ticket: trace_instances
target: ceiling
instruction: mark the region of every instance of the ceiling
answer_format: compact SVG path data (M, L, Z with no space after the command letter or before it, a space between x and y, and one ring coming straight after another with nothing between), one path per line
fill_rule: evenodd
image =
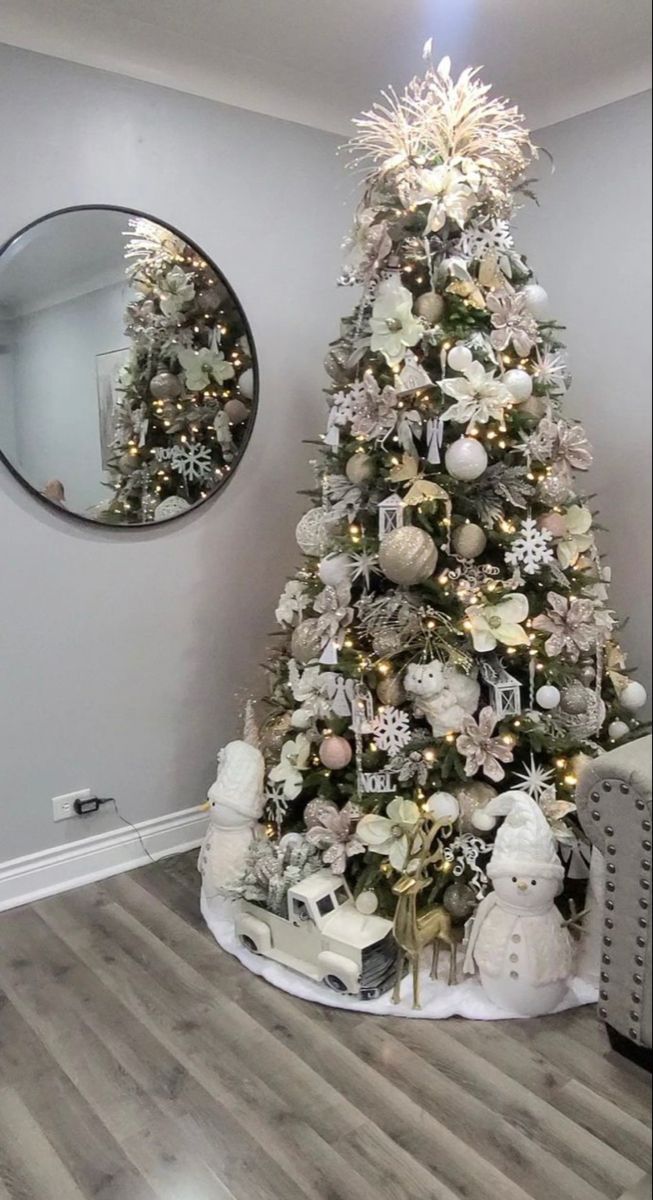
M484 64L486 78L523 108L532 127L536 129L650 88L651 0L0 0L0 41L142 79L334 132L348 131L350 118L371 103L382 86L403 84L420 68L422 44L433 35L437 53L451 55L455 65Z

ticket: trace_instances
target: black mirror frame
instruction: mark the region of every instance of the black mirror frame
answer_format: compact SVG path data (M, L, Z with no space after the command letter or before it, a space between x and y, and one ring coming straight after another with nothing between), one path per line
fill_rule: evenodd
M187 518L216 499L226 488L234 477L247 450L253 433L258 413L260 388L260 371L257 350L248 316L236 292L222 271L200 246L170 223L141 210L119 205L91 204L80 204L54 210L29 223L13 235L0 246L0 260L15 242L31 230L54 218L77 212L87 212L92 211L122 213L126 216L147 220L166 229L186 244L207 264L224 286L240 310L251 351L254 385L251 406L251 419L241 446L239 457L233 469L221 483L204 499L199 501L186 511L160 522L135 522L123 525L104 523L86 515L69 510L48 499L23 477L18 469L6 456L0 445L0 461L23 488L42 505L65 519L89 525L97 529L116 531L121 534L136 530L162 531L174 523Z

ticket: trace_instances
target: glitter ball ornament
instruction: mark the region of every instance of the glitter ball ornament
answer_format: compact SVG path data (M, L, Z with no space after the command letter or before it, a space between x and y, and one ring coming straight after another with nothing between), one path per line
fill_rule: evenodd
M596 681L596 668L591 664L585 664L581 667L580 676L582 681L585 685L590 686Z
M350 743L343 737L332 736L324 739L319 748L319 757L324 766L330 770L342 770L350 764L353 754Z
M455 882L445 892L443 898L443 904L448 913L457 921L464 922L468 920L476 910L477 902L474 892L468 885L462 882Z
M217 284L205 288L200 291L197 296L197 303L204 313L208 313L219 308L224 301L227 293L225 288Z
M170 496L159 503L154 512L154 521L157 523L169 520L181 515L190 510L191 506L182 496Z
M390 675L380 681L377 686L376 690L379 701L384 705L394 707L398 707L403 703L406 698L405 690L401 679L399 675Z
M248 368L239 376L238 383L239 390L242 396L246 399L252 400L254 396L255 382L254 372L252 368Z
M588 688L581 683L575 683L563 689L560 702L563 712L573 716L581 715L587 712L591 701L592 695Z
M224 406L224 411L229 420L232 425L239 425L244 423L250 417L250 409L237 397L226 402Z
M560 690L556 687L552 685L545 685L538 690L536 694L536 700L538 705L543 709L547 711L552 711L558 708L560 705L562 697Z
M560 469L553 467L540 482L538 486L538 496L544 503L556 506L563 505L572 499L574 493L569 474L564 468Z
M380 567L386 577L393 582L401 586L408 587L424 582L433 575L438 561L438 552L432 537L424 530L411 526L407 526L393 531L386 536L381 546L379 558Z
M447 471L452 477L461 481L473 481L483 475L488 465L488 456L484 447L477 439L470 437L463 437L454 442L448 449L445 456L445 463Z
M292 728L292 713L285 712L267 722L261 733L261 748L272 756L276 757L280 754L283 744L287 740Z
M475 818L497 794L496 790L489 785L481 782L471 782L461 786L454 791L460 808L460 821L462 832L469 833L477 829Z
M487 545L487 537L484 531L480 526L470 523L458 527L453 534L452 542L455 553L460 557L466 559L474 559L482 555Z
M345 470L347 477L351 483L357 486L361 486L370 482L374 477L376 473L376 465L372 457L364 453L362 454L354 454L348 461L346 465Z
M527 284L521 291L521 293L531 314L539 321L545 321L549 315L550 309L548 292L540 285L535 283Z
M443 297L439 294L434 292L428 292L417 297L414 306L416 314L424 319L428 324L433 325L437 324L441 319L444 313L445 305Z
M396 654L401 650L404 643L404 638L403 633L394 628L388 627L389 628L379 630L374 634L373 641L373 649L375 654L380 658L391 657Z
M301 664L305 665L318 659L323 647L324 641L317 618L309 618L301 623L293 632L291 644L291 649L294 659Z
M630 727L624 722L620 720L614 720L609 727L609 737L614 741L620 741L631 732Z
M520 404L528 400L533 395L533 380L531 375L526 371L520 368L516 368L506 372L503 378L503 382L514 398L516 402Z
M328 551L332 531L337 522L329 512L323 507L318 507L308 511L301 519L296 530L296 539L299 547L306 556L320 558Z
M336 587L351 580L353 568L352 558L345 554L335 554L329 556L321 561L318 570L319 577L324 586Z
M643 685L636 681L631 681L621 693L619 699L622 706L629 711L635 712L645 707L648 697L647 691Z
M160 372L153 377L150 383L150 391L153 397L160 400L175 399L181 395L182 387L179 378L171 372Z
M448 355L448 362L451 369L460 372L466 371L472 364L473 360L473 356L469 348L463 345L456 345L450 351Z

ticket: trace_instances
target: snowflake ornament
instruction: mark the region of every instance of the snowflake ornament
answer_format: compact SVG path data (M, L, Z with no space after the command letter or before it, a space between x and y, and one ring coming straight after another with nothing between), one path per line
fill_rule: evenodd
M188 482L200 482L209 478L212 472L212 464L211 451L206 447L192 442L174 447L172 458L172 467Z
M399 755L412 739L409 716L404 712L392 706L383 709L375 719L372 729L372 733L379 749L393 756Z
M550 544L553 540L552 534L539 528L535 519L529 517L522 524L517 538L513 541L511 549L505 555L505 562L512 566L521 566L525 574L531 576L539 574L543 567L552 563L555 556Z
M277 825L281 826L288 811L289 803L285 795L284 785L281 783L275 783L269 780L266 782L265 794L266 810L271 814L272 818Z

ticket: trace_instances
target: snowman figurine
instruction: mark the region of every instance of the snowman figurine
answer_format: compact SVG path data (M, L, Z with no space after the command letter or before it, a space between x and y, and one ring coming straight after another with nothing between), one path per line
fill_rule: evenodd
M473 924L465 966L466 973L471 974L478 968L483 989L495 1006L513 1014L528 1017L543 1015L557 1009L565 996L573 968L573 941L554 902L562 887L564 872L549 823L536 802L526 792L507 792L491 801L485 811L492 817L505 816L506 820L498 833L487 872L495 889L480 905Z
M199 855L198 868L203 878L203 893L209 899L225 892L238 881L244 869L248 853L255 836L255 830L263 812L265 762L258 745L258 733L251 708L248 707L243 740L231 742L219 753L217 779L208 792L209 827Z

